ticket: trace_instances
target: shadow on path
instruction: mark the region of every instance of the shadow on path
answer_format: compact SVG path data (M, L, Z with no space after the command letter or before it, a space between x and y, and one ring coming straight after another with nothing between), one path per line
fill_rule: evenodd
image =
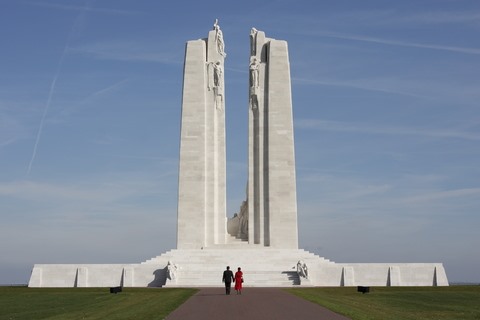
M308 319L345 320L350 319L333 312L316 304L303 299L288 293L278 288L244 288L241 296L237 295L233 288L231 295L226 295L223 287L217 288L201 288L199 292L193 296L186 302L170 314L166 319L171 320L182 320L195 319L199 320L208 319L226 319L230 320L241 319L255 320L259 319L263 320L274 319L300 319L304 320Z

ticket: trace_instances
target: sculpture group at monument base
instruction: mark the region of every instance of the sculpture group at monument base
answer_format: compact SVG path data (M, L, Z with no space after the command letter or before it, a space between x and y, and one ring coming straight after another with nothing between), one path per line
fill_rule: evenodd
M175 249L139 264L35 264L29 283L29 287L113 287L117 286L130 287L215 287L222 286L221 275L227 265L236 270L240 266L244 273L245 287L285 287L310 286L448 286L447 277L442 263L336 263L301 249L246 248L214 248L181 250ZM297 264L300 260L306 265L307 278L298 270Z

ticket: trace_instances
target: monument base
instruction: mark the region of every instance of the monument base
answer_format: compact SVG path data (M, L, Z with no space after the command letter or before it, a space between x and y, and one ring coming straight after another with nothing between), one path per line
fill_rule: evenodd
M235 272L240 266L244 274L244 287L285 287L308 286L448 286L447 277L442 263L336 263L301 249L276 249L244 245L230 246L225 245L201 249L181 250L175 249L138 264L35 264L29 283L29 287L113 287L117 286L130 287L222 287L221 276L227 265ZM308 269L307 279L297 272L297 261L304 262Z

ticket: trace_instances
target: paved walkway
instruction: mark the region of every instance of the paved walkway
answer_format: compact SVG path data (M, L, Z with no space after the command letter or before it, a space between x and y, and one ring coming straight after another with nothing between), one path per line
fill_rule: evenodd
M277 320L286 319L300 319L304 320L311 319L345 320L349 319L311 302L305 300L277 288L247 288L243 289L242 295L237 295L233 287L231 295L225 295L225 288L203 288L167 317L166 320L185 320L194 319L198 320L209 319L224 319L233 320L238 319L247 320L266 320L273 319Z

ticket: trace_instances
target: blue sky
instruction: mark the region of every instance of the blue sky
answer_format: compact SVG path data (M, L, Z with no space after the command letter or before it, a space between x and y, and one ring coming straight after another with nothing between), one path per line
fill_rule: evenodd
M232 216L243 200L247 173L247 138L249 33L252 26L266 32L266 36L288 41L291 67L296 149L299 237L300 247L337 262L443 262L450 281L480 282L480 231L480 19L480 2L474 0L336 1L209 1L99 0L95 1L25 0L0 0L0 168L0 284L27 283L33 263L139 263L175 247L177 183L183 61L186 41L205 37L218 17L225 39L227 56L225 70L227 138L227 189L228 216Z

